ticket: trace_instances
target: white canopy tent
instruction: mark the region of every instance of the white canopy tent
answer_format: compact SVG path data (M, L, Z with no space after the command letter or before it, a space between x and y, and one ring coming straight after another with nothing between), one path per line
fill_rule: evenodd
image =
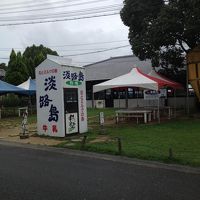
M133 68L130 72L124 75L120 76L108 81L102 82L104 83L97 84L93 86L93 93L108 89L122 87L138 87L146 89L154 90L158 90L159 89L159 85L157 81L149 78L148 75L143 74L138 68Z
M28 96L29 95L35 95L36 91L36 84L35 80L31 79L31 77L29 77L27 81L24 82L17 86L18 88L22 88L22 89L26 90Z
M145 89L154 90L158 91L161 87L169 86L170 85L170 81L163 79L162 79L145 74L142 72L136 67L135 67L128 73L124 75L120 76L108 81L102 82L104 83L97 84L93 86L93 93L95 93L103 90L115 88L132 87L142 88ZM160 98L158 98L158 120L160 123L160 114L159 109L160 105Z
M36 81L32 79L31 78L30 76L27 81L24 82L17 86L19 88L21 88L25 90L26 92L25 94L29 96L29 100L28 103L30 107L31 112L32 114L32 109L31 96L35 95L36 93Z

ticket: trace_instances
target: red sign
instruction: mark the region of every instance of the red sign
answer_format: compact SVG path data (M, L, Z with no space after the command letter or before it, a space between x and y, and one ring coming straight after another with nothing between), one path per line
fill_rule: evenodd
M39 75L43 75L50 74L57 73L57 69L48 69L50 70L45 70L39 71Z
M84 121L85 120L84 115L84 100L83 95L84 93L82 89L80 92L80 107L81 117L81 121Z
M57 133L58 132L57 125L52 125L52 131L53 133Z

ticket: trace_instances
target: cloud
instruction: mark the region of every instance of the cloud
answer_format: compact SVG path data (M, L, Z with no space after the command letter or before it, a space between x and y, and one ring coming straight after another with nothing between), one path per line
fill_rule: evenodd
M98 43L108 41L112 41L127 40L123 42L117 43L108 44L70 47L56 48L50 47L56 50L61 55L67 55L83 53L93 51L100 49L106 49L129 44L128 39L128 28L124 26L121 20L119 14L115 16L103 17L70 21L51 23L40 24L32 25L27 25L4 27L0 27L1 35L0 41L1 47L10 47L9 51L5 52L0 52L1 53L0 57L8 57L10 53L11 47L16 47L25 48L34 44L37 45L43 44L45 46L54 46L72 44ZM131 51L130 47L96 54L72 57L74 63L76 64L83 65L87 62L93 62L115 56L130 55ZM113 0L113 2L118 3L122 3L122 0ZM83 51L76 51L76 49L86 49ZM0 59L0 62L4 61Z

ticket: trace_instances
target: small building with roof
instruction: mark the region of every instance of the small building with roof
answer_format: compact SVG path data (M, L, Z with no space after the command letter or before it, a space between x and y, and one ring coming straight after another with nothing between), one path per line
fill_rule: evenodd
M46 135L56 137L64 137L69 134L79 133L83 133L87 132L87 115L86 102L85 79L85 70L83 67L71 66L71 59L67 59L62 57L56 56L48 55L46 60L43 61L36 69L36 85L37 107L37 126L38 134L42 135Z

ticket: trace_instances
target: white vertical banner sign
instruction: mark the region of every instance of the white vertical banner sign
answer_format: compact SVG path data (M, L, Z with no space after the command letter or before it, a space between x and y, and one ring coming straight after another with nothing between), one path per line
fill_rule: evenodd
M77 133L78 131L78 117L77 113L68 113L70 114L66 114L66 134L68 134Z
M99 115L99 122L101 126L103 126L105 121L104 118L104 112L100 112Z
M36 71L36 77L37 99L37 117L38 133L42 135L46 135L60 137L64 137L64 130L63 125L62 127L64 117L63 115L64 113L62 99L57 97L59 97L63 95L62 86L60 83L61 82L59 74L61 73L60 69L57 67L49 67L48 70L45 68L40 67Z

